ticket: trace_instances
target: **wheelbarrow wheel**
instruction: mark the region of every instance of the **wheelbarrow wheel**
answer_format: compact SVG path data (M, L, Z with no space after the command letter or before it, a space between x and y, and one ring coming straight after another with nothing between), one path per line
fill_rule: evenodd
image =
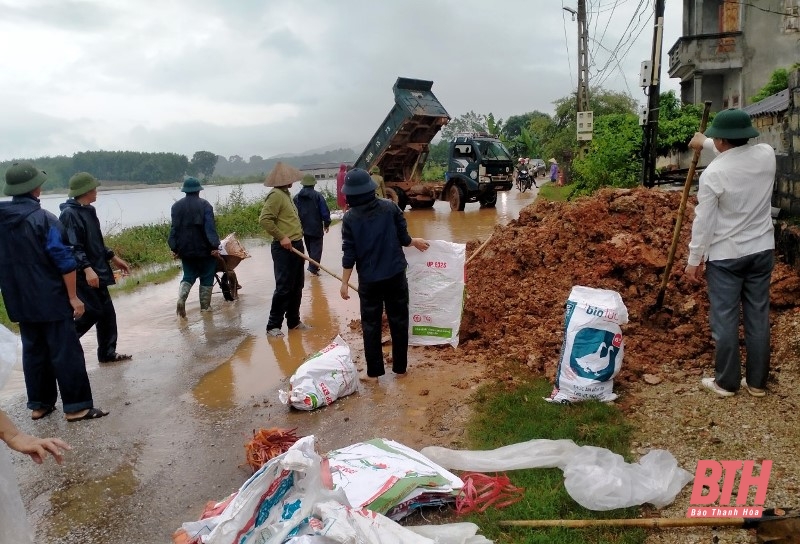
M224 272L219 275L216 275L215 277L222 291L224 299L227 301L231 301L235 300L227 273Z

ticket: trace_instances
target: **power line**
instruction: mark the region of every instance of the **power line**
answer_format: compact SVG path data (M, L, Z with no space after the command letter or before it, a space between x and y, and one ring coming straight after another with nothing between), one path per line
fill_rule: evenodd
M589 38L596 43L598 47L606 51L615 58L616 62L617 69L622 76L624 82L629 95L632 97L633 95L627 81L624 70L622 68L621 63L621 59L617 58L613 53L600 43L595 41L593 38ZM596 87L600 87L600 85L596 85Z
M568 43L569 41L567 36L567 32L566 21L564 15L564 5L563 0L561 1L562 9L562 20L564 29L565 41L567 52L567 56L570 76L571 84L571 88L575 87L574 82L572 76L573 74L571 66L570 55Z

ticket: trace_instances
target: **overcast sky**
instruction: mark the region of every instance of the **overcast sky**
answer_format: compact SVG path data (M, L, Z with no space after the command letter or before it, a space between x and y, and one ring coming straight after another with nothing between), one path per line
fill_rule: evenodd
M470 111L502 118L535 110L553 113L553 101L574 91L577 84L577 24L562 7L578 8L575 0L0 0L0 160L62 155L89 150L125 150L192 154L199 149L229 155L268 157L337 146L359 146L368 141L393 105L392 86L398 76L432 80L434 93L453 118ZM653 0L588 0L590 84L630 93L636 100L645 101L639 82L640 63L650 56L653 38ZM679 88L677 80L668 79L666 53L680 36L681 4L675 1L666 3L662 91Z

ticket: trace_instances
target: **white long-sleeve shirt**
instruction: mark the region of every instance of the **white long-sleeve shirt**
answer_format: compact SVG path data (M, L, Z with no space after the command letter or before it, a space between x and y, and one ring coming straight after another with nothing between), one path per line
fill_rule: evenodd
M737 258L774 248L774 230L771 214L771 204L776 168L775 151L767 144L738 146L718 154L700 176L691 241L689 245L688 265L696 266L705 260L719 260ZM704 150L712 149L716 152L712 139L707 137L703 146Z

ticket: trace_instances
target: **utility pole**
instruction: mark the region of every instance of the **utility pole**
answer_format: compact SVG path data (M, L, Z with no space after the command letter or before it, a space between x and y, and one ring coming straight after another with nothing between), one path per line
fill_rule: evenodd
M578 24L578 80L576 126L580 157L585 157L588 150L588 141L592 139L593 121L592 114L589 110L588 60L588 34L586 14L586 0L578 0L577 20Z
M665 0L656 0L655 5L654 30L651 59L642 63L641 80L642 87L647 88L648 104L640 113L640 122L643 126L642 158L643 164L641 182L643 186L650 188L655 185L655 168L657 156L656 150L657 144L660 91L661 54L662 46Z

